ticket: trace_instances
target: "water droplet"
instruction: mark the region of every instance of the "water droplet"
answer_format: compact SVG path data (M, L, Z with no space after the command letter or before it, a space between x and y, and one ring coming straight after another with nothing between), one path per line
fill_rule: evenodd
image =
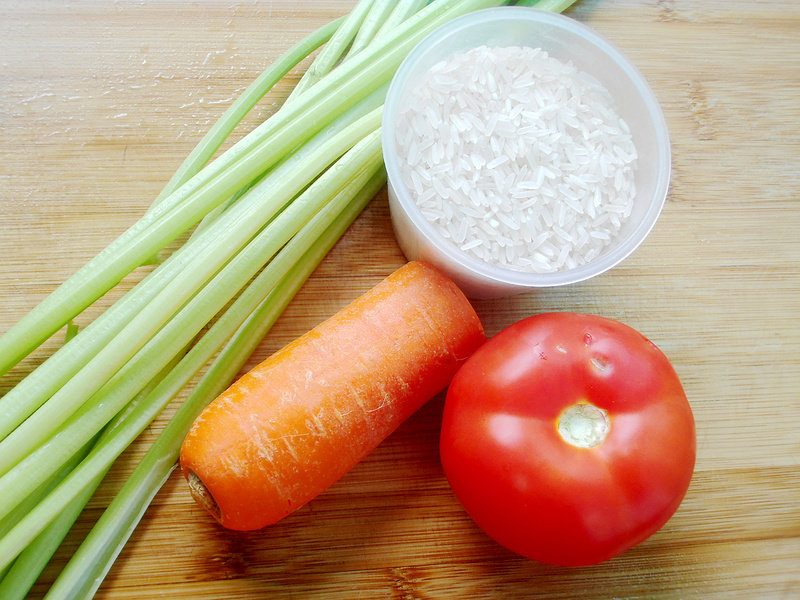
M586 333L584 336L584 342L587 346L591 344L593 340L592 336L590 333Z

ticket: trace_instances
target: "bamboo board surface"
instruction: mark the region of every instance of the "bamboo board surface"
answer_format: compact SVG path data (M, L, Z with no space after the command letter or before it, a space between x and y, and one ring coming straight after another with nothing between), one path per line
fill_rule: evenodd
M475 304L489 335L530 314L551 310L589 311L625 321L653 339L673 361L693 406L698 428L698 461L691 489L677 514L651 539L607 564L575 569L549 567L514 556L489 540L468 519L449 490L438 461L437 434L444 397L434 399L347 476L319 498L273 528L246 534L223 531L192 501L181 478L175 473L161 490L97 595L104 599L137 598L418 598L800 598L800 269L800 133L800 5L792 1L584 0L568 13L606 35L638 64L664 107L673 143L673 177L667 205L650 238L621 266L590 283ZM229 2L1 0L0 5L0 333L137 219L207 128L263 67L305 34L351 9L353 0ZM357 297L405 261L392 236L385 190L377 196L311 278L249 362L249 367ZM163 426L166 415L155 422L116 465L31 597L40 597L67 556ZM54 339L0 382L4 391L59 345ZM249 127L266 117L289 90L280 85L244 124ZM129 287L141 272L122 283Z

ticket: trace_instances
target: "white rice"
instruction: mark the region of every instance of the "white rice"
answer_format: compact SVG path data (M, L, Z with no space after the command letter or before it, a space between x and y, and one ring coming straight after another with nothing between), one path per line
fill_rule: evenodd
M596 258L613 243L631 212L635 193L634 175L638 156L628 127L616 113L609 93L593 78L533 47L480 47L453 56L433 66L411 91L397 123L398 151L405 184L424 215L442 235L464 251L489 263L520 271L550 272L575 268Z

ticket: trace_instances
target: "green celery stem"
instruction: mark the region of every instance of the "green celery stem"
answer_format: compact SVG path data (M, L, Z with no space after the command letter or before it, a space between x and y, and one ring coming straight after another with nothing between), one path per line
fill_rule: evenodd
M0 474L5 473L56 431L65 415L73 414L85 401L86 395L102 389L107 378L122 368L111 380L136 392L135 386L138 381L147 381L148 377L130 373L125 363L139 351L142 369L154 368L147 357L152 355L169 356L181 348L230 298L239 287L232 286L226 296L224 284L219 284L220 290L215 294L206 291L203 296L193 299L188 297L192 290L190 281L198 279L204 280L220 268L239 245L231 243L223 246L226 251L194 262L183 270L135 318L44 405L0 442ZM311 158L313 167L296 173L280 182L281 190L272 190L276 198L290 198L306 185L308 180L324 169L331 158L341 154L358 139L379 125L381 111L377 110L363 117L321 146ZM243 242L254 233L264 220L240 218L217 239L221 242L236 235ZM190 305L177 314L173 312L188 300ZM147 342L154 334L160 343ZM207 234L212 237L216 232L210 229ZM231 212L223 217L236 217Z
M265 94L293 68L316 49L330 40L336 33L344 20L344 16L323 26L299 42L272 64L255 80L247 88L225 112L187 157L156 199L157 202L168 196L192 177L209 161L235 128Z
M386 180L382 169L378 169L349 205L340 213L321 235L315 231L298 242L292 240L297 248L309 247L298 261L296 251L291 251L283 261L286 273L265 300L254 310L216 360L190 397L184 403L126 482L61 574L48 594L47 598L84 598L94 593L138 523L150 502L174 469L183 439L200 411L230 383L307 278Z
M136 424L131 426L124 436L120 435L101 446L84 462L98 464L102 470L141 432L169 400L218 349L217 345L205 344L205 336L188 354L182 362L189 362L187 368L182 364L159 384L153 394L160 399L152 410L153 401L146 401ZM92 424L103 420L88 413L77 415L56 437L61 444L57 446L51 441L1 479L0 483L12 492L0 499L0 510L7 510L27 493L27 489L37 482L36 471L48 462L57 463L59 457L68 452L63 445L74 444L91 432ZM340 161L351 166L328 170L326 180L321 179L306 192L309 196L340 197L352 182L365 180L380 163L379 129L362 140L347 159ZM76 494L83 488L86 480L73 473L62 486L65 490L39 506L20 523L10 541L0 540L0 564L22 548L24 544L53 518L67 494ZM291 257L282 259L284 272L279 270L281 262L276 258L258 278L270 282L268 287L276 285L280 277L297 258L298 252ZM319 218L327 218L331 210L337 210L337 203L332 203L318 212ZM247 298L251 303L239 311L241 321L255 308L256 303ZM311 245L314 238L306 234L295 236L305 240L305 245ZM217 332L216 323L207 335ZM83 464L80 468L91 469L91 465ZM105 405L99 404L97 410L105 410ZM295 246L291 241L287 248ZM373 118L379 123L379 116ZM242 302L242 297L234 305Z

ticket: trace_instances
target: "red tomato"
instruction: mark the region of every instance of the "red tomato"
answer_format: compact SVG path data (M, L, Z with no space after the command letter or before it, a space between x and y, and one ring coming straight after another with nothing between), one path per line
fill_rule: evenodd
M678 508L688 488L695 463L695 431L693 415L678 376L664 354L649 339L620 322L601 317L571 313L549 313L527 318L502 331L477 350L456 374L447 392L440 444L442 464L455 495L480 528L508 549L537 561L560 565L588 565L605 561L638 544L660 529Z

